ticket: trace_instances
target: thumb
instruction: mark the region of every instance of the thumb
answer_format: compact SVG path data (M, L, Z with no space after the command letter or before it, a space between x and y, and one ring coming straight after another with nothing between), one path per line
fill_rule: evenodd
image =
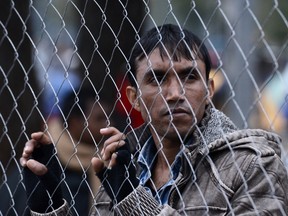
M35 175L40 176L41 176L47 173L48 170L46 166L33 159L29 159L27 162L26 166L27 164L27 166Z
M96 157L93 157L91 161L92 167L94 171L96 174L101 172L104 168L104 162L100 159Z

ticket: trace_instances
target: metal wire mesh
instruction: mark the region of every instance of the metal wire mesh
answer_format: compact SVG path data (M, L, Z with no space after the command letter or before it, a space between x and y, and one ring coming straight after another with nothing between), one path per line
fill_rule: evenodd
M100 127L114 126L124 133L131 131L143 123L139 113L132 109L125 95L125 88L127 84L127 63L130 57L130 51L146 29L164 24L172 23L192 31L200 37L208 48L212 61L212 69L211 76L215 81L216 92L212 102L214 106L229 116L239 128L261 128L274 131L282 136L284 142L281 147L283 160L288 167L288 145L287 141L288 117L288 63L287 59L288 53L288 2L284 0L251 1L205 0L178 1L174 0L149 1L115 0L111 1L73 0L14 1L2 0L0 4L0 78L2 84L0 90L0 120L1 132L0 173L1 177L0 190L0 215L25 215L27 209L22 171L18 161L21 156L22 148L32 132L41 130L48 131L56 146L59 159L63 168L63 186L66 199L75 215L87 215L90 210L94 195L100 183L91 169L90 159L94 156L99 156L105 137L99 134ZM73 118L74 114L79 117L75 125ZM73 134L77 127L80 132Z

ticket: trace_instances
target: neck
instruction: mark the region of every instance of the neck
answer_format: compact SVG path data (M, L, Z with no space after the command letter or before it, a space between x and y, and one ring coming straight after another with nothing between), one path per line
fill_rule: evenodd
M157 149L160 150L160 154L158 154L157 162L167 166L172 164L174 161L176 156L180 150L182 144L181 143L179 140L173 140L166 138L159 140L159 138L152 135ZM167 163L168 160L168 165Z
M171 140L165 139L158 140L157 137L153 136L154 141L157 149L159 150L159 154L157 154L157 159L152 170L152 177L153 187L156 187L157 190L161 187L166 183L168 182L171 177L171 166L172 164L175 160L175 158L179 151L181 147L181 142L171 142Z

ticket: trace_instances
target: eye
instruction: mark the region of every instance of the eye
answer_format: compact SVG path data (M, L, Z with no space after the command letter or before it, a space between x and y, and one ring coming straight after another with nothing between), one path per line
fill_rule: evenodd
M150 77L149 82L154 84L158 84L159 82L160 86L164 80L164 77L161 75L154 75Z
M196 80L198 77L198 75L197 70L194 69L192 70L187 71L187 73L184 73L181 78L184 82L187 82Z
M186 80L195 80L197 77L195 73L193 72L191 73L190 73L186 76Z

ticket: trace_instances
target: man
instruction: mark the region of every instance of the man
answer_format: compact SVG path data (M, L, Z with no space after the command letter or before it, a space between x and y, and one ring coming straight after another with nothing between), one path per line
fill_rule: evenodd
M173 25L164 25L147 32L135 46L130 57L130 81L131 85L127 87L127 96L134 108L140 112L146 124L124 136L116 129L111 127L100 130L103 135L110 136L104 144L101 154L102 158L92 158L92 165L103 186L96 195L93 215L110 215L114 213L121 215L288 215L288 181L287 172L280 158L280 139L277 135L261 130L238 130L228 117L212 107L211 100L214 90L213 80L209 79L210 61L208 53L201 40L190 32ZM41 182L51 194L59 194L52 196L52 200L55 205L50 206L50 211L60 215L68 213L68 204L60 200L61 194L53 185L45 183L47 174L51 180L51 170L57 169L47 162L36 155L36 161L28 158L38 150L34 146L52 146L47 136L40 132L32 135L32 140L27 143L21 159L22 166L26 166L33 171L30 178L35 174L40 178ZM35 209L35 202L28 206ZM34 193L29 193L32 198ZM133 155L132 160L129 153Z

